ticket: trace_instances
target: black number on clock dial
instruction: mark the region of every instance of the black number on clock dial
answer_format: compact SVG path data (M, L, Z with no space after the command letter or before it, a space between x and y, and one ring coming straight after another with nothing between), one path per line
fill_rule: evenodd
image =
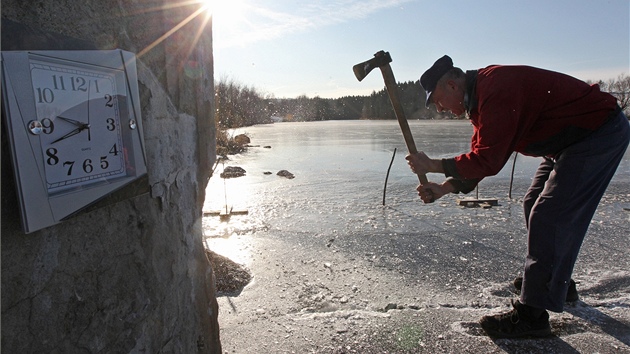
M96 93L100 93L100 89L98 84L98 80L87 80L83 77L79 76L70 76L68 79L67 76L61 75L52 75L52 81L54 90L59 90L66 91L66 79L70 82L69 88L73 91L78 91L87 92L89 84L93 81ZM45 88L39 93L43 96L45 93L49 95L52 94L52 91L44 92L44 90L50 90L49 88ZM49 101L44 100L44 102L50 103L53 100ZM46 98L52 98L54 97L48 96Z
M54 123L51 119L47 118L46 118L41 121L41 122L43 130L41 131L45 134L51 134L54 130Z
M53 166L59 164L59 157L57 156L58 150L55 148L50 148L46 150L46 154L48 157L46 161L48 165ZM84 160L82 165L83 171L87 174L93 173L94 167L90 158ZM67 167L67 175L70 176L72 175L73 168L75 161L64 161L62 166ZM109 162L106 156L100 156L100 166L103 171L109 167ZM119 151L115 143L109 151L109 154L116 156L118 155Z

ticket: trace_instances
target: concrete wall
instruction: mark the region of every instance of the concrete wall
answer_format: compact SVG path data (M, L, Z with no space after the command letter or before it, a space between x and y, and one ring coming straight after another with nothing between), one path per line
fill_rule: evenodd
M199 4L171 8L173 1L157 0L82 1L70 0L2 0L2 50L52 49L122 49L141 54L138 59L138 72L149 177L148 193L83 213L58 225L26 235L21 231L10 161L4 136L2 143L2 206L1 249L2 255L1 351L9 353L198 353L221 353L213 274L203 248L201 218L206 186L215 157L213 102L213 71L211 29L204 12L159 43L154 42L199 8Z

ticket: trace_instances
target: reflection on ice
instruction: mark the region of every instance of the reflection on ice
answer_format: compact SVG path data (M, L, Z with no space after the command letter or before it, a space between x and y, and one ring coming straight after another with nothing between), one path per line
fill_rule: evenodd
M256 223L255 214L253 215L232 215L228 220L223 220L218 216L207 215L203 219L204 241L207 249L224 256L239 264L247 266L251 260L251 246L254 241L253 234L255 230L264 229L262 223Z
M205 244L206 248L216 253L226 257L236 263L243 265L247 267L251 262L252 254L251 256L252 238L248 235L241 235L234 233L228 237L205 237Z
M224 166L218 166L206 189L207 198L204 204L203 230L206 247L214 252L229 258L234 262L244 265L250 264L251 258L251 236L254 231L265 227L259 216L260 212L255 210L252 212L246 207L249 189L246 185L244 177L223 179L219 178Z

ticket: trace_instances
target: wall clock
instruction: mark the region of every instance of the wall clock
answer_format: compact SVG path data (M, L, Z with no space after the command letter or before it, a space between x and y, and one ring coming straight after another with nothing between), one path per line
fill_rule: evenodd
M23 228L28 233L56 224L97 201L147 174L139 100L135 54L120 50L103 51L2 51L2 87L3 113L12 159Z

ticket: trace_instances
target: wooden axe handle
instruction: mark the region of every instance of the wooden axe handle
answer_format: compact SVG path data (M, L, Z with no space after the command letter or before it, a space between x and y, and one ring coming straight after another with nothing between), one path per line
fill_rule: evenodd
M380 67L385 83L387 91L400 127L402 131L409 154L414 154L418 152L405 115L401 104L399 98L397 86L392 70L389 64L387 64ZM428 180L425 174L417 174L420 184L427 184Z

